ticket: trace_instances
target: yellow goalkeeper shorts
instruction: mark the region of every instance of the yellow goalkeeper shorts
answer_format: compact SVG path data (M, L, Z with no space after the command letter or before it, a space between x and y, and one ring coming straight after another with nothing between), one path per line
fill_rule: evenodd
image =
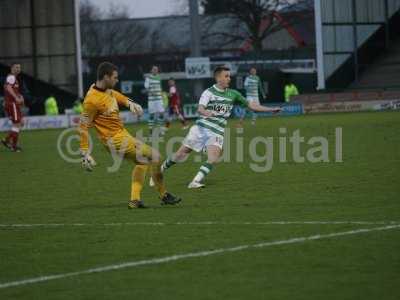
M131 136L129 132L125 129L115 135L107 141L106 146L107 150L110 151L113 156L117 155L124 158L139 164L147 164L151 161L153 149L148 145L141 141Z

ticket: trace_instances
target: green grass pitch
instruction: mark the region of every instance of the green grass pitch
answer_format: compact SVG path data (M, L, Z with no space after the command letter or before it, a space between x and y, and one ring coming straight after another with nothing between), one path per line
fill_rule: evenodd
M131 165L125 161L118 172L110 173L106 169L113 164L111 158L95 138L94 156L99 164L93 173L83 171L79 164L66 163L57 152L56 143L61 130L23 132L21 140L25 151L11 154L4 147L0 149L0 287L6 283L139 261L152 261L161 258L265 242L288 241L294 238L352 231L356 234L253 248L245 248L157 263L130 267L0 288L0 299L285 299L400 299L400 192L400 112L376 113L337 114L259 119L254 127L249 122L245 123L243 136L245 148L243 164L234 161L218 164L207 179L205 189L192 191L185 188L201 165L192 158L184 164L175 166L166 173L167 188L184 199L178 207L161 207L155 191L146 185L142 198L151 208L144 210L127 210L127 203L130 193ZM298 128L306 140L314 136L325 136L329 142L329 163L293 162L290 142L287 148L287 162L279 163L278 136L280 127L287 128L288 136ZM258 173L252 172L248 145L255 136L274 136L274 163L270 172ZM341 127L343 134L343 163L335 163L335 127ZM231 158L236 156L236 141L235 121L231 121ZM186 133L175 123L166 138ZM356 230L389 226L394 225L391 230L360 232ZM45 224L31 227L10 227L9 224ZM131 133L145 125L127 126ZM259 143L257 154L265 154L265 147ZM304 144L301 149L303 156L311 146ZM323 221L328 223L305 223Z

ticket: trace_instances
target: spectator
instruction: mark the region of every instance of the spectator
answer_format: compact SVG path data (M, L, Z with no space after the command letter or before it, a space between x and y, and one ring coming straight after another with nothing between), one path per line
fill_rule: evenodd
M285 102L288 103L290 102L290 98L293 96L299 95L299 93L298 89L294 83L292 82L288 82L290 83L286 84L284 90Z
M74 103L73 109L72 107L74 113L77 114L81 114L83 110L83 106L81 100L79 99L77 99Z
M58 104L57 103L56 98L52 95L46 99L45 102L45 114L49 116L54 116L59 114Z

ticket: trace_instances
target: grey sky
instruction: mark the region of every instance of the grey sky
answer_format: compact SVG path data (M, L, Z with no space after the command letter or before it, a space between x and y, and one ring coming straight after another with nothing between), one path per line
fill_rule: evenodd
M93 3L100 7L104 10L108 9L111 3L114 5L122 5L126 6L129 10L130 16L136 18L161 16L175 14L184 14L181 9L185 9L185 3L187 3L187 0L110 0L92 0L92 4Z

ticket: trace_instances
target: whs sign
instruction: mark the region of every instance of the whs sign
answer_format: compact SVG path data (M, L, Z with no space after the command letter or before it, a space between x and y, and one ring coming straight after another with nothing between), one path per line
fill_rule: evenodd
M210 66L210 61L208 57L190 57L185 59L185 65L186 77L190 79L203 78L209 78L211 77Z

